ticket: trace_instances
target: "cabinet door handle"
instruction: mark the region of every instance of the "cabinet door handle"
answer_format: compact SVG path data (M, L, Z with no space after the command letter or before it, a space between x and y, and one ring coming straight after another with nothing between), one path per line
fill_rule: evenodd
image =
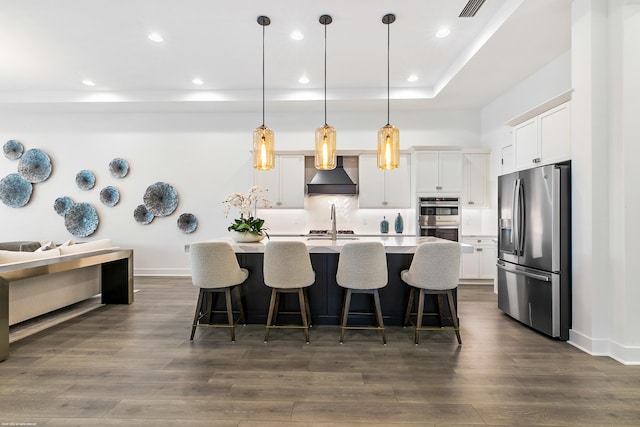
M476 203L473 201L470 201L466 202L470 205L472 205Z
M277 207L278 206L281 206L282 204L282 202L276 202Z
M534 163L540 163L541 161L541 159L539 158L535 158L531 161Z
M388 205L388 202L387 201L383 201L382 204L384 206Z
M483 248L476 248L476 251L480 252L483 251Z
M440 186L436 186L436 190L440 190L443 188Z

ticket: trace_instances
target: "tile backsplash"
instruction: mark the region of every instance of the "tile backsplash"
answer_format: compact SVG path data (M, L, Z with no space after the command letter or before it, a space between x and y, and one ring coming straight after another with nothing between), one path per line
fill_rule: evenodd
M384 216L390 222L389 234L395 234L393 224L396 217L400 212L404 220L404 235L415 235L416 227L415 210L410 208L404 209L358 209L358 196L330 195L316 195L305 197L305 209L257 209L258 216L265 219L265 224L269 229L270 234L305 234L312 229L331 229L330 208L332 203L336 204L336 222L338 230L352 230L359 234L380 234L380 223Z
M331 204L335 202L337 217L337 229L342 230L352 230L358 234L380 234L380 223L385 216L389 223L389 234L394 234L394 220L399 212L404 220L404 235L416 235L416 212L413 208L397 209L358 209L358 196L332 195L315 195L305 197L305 209L258 209L257 215L265 219L265 223L271 234L305 234L312 229L331 229L330 208ZM492 209L468 209L464 208L461 215L461 235L497 235L497 212Z

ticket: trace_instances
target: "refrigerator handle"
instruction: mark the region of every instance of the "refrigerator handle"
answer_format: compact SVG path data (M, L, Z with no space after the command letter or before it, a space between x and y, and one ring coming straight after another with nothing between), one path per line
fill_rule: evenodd
M519 256L520 254L520 209L520 198L519 198L521 182L520 178L517 178L514 182L513 192L512 207L512 232L514 247L515 254Z
M551 278L547 276L534 273L530 272L512 269L505 266L499 263L495 264L499 269L518 275L520 275L538 280L540 281L549 282L551 281Z
M513 183L512 196L512 210L511 208L512 222L511 226L513 231L510 233L510 242L517 251L517 216L516 212L517 202L517 192L519 179L515 179ZM513 243L515 239L515 244Z
M518 219L517 224L518 228L517 249L518 256L522 256L524 249L524 232L525 222L524 199L524 187L522 184L522 180L518 178Z

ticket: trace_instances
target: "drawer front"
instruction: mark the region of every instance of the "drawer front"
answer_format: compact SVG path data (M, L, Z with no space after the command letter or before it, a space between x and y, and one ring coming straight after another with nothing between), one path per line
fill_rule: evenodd
M491 237L475 237L467 236L462 238L462 242L468 244L475 246L493 246L495 243Z

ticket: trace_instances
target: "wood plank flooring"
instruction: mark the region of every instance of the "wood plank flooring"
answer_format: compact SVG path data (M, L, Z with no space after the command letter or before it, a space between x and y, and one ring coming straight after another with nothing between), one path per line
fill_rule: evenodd
M10 358L0 364L0 424L29 423L39 426L222 426L227 427L360 426L457 426L472 425L583 426L640 425L640 366L625 366L607 357L592 357L567 344L547 338L506 317L498 309L491 286L461 285L458 296L463 345L459 348L452 332L422 332L420 346L414 346L411 328L388 327L386 347L372 331L347 331L344 345L340 345L338 326L316 326L311 329L311 344L305 345L301 330L273 330L268 344L263 343L264 328L258 325L238 326L236 343L230 343L227 329L198 329L194 343L189 343L190 327L198 292L186 278L136 278L135 304L128 306L103 306L10 344Z

